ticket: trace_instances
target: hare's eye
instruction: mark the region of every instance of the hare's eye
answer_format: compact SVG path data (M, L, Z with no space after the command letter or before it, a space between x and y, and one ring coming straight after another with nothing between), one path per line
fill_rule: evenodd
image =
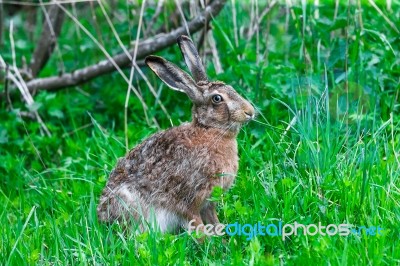
M212 96L212 101L215 103L219 103L223 101L223 99L221 95L217 94Z

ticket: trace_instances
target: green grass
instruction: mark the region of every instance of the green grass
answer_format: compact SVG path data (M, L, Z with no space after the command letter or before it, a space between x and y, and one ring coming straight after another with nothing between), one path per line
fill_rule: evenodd
M346 236L292 236L283 241L281 237L258 236L249 241L243 236L211 237L201 244L185 232L178 235L162 234L151 230L140 235L117 224L108 225L97 222L96 207L99 196L117 159L125 154L124 107L127 86L118 74L98 78L87 84L57 92L39 92L35 97L36 107L52 134L49 138L43 135L37 122L18 115L18 110L27 111L27 107L17 97L13 99L14 111L6 110L6 101L0 101L0 265L74 265L78 264L147 265L394 265L400 264L400 171L399 66L400 36L388 21L398 27L399 1L393 1L390 11L384 4L377 4L383 15L367 2L352 4L340 3L335 20L335 4L323 1L316 19L312 2L287 6L282 1L262 20L259 33L246 40L255 1L236 2L237 43L235 39L232 2L230 1L213 23L213 33L224 73L216 74L211 55L206 59L209 76L232 85L255 105L259 112L257 120L244 127L239 136L240 168L234 187L226 193L215 191L213 199L218 202L218 214L222 223L276 223L279 219L286 223L321 224L325 225L347 223L366 226L381 226L384 230L381 236L354 235ZM62 58L54 54L41 76L55 75L61 61L69 71L105 58L85 34L78 31L72 20L66 19L59 42ZM136 74L132 84L140 90L149 108L146 115L163 129L190 119L190 103L186 96L163 87L160 98L171 116L171 120L164 114L140 76ZM128 113L129 149L160 129L153 123L147 125L141 103L131 95ZM136 37L138 17L128 12L126 1L118 1L112 19L122 41L127 44ZM77 17L113 54L121 51L100 9L95 8L102 36L98 36L89 11L77 11ZM26 14L20 13L14 18L14 37L16 44L17 64L21 66L23 57L29 61L36 42L30 40L23 23ZM184 67L178 46L174 46L158 54ZM12 63L10 44L7 28L1 55L8 63ZM167 18L175 9L174 2L168 2L166 10L155 24L170 23ZM158 89L162 84L149 69L142 68L152 85ZM145 10L144 26L150 19L156 7L152 6ZM129 8L138 14L141 5L130 3ZM33 31L34 38L40 33L40 22ZM259 13L266 7L260 0Z

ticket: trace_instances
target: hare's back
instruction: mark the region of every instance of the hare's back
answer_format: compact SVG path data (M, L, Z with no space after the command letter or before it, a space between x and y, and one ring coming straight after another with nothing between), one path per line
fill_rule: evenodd
M154 134L130 151L125 158L120 159L116 167L112 173L109 179L124 179L116 183L127 182L142 190L153 188L162 188L172 183L177 183L174 179L178 178L180 182L195 185L207 180L211 176L222 173L227 173L235 175L237 170L237 149L235 140L224 141L217 132L211 130L195 128L188 124L184 124L178 127L174 127L167 130Z

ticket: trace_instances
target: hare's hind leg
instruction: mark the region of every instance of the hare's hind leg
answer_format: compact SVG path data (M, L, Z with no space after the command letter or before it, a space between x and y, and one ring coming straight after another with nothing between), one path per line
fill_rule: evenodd
M206 224L211 224L215 225L219 224L219 220L215 209L215 203L211 202L206 202L205 204L200 211L201 217Z
M126 185L123 185L113 190L110 189L105 193L101 196L100 202L97 211L99 220L111 222L116 220L123 221L130 221L141 222L142 220L147 218L147 206L141 198L138 192L134 189Z

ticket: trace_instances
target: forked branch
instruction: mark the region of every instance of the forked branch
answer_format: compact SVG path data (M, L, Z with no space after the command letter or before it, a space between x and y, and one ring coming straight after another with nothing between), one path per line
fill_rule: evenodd
M200 15L189 22L184 26L178 28L168 33L157 34L156 36L140 42L138 46L136 58L138 60L142 59L146 56L161 50L174 44L179 36L183 34L188 34L186 29L193 33L203 29L205 24L207 24L211 18L219 14L224 5L227 0L214 0L210 5L206 7ZM27 86L30 92L38 90L58 90L64 88L81 84L99 76L113 72L116 68L111 61L107 59L90 66L82 68L70 73L66 73L59 76L55 76L44 78L38 78L27 82ZM131 64L130 58L125 53L121 53L114 56L112 59L120 68L128 66ZM134 52L132 48L129 52L132 56Z

